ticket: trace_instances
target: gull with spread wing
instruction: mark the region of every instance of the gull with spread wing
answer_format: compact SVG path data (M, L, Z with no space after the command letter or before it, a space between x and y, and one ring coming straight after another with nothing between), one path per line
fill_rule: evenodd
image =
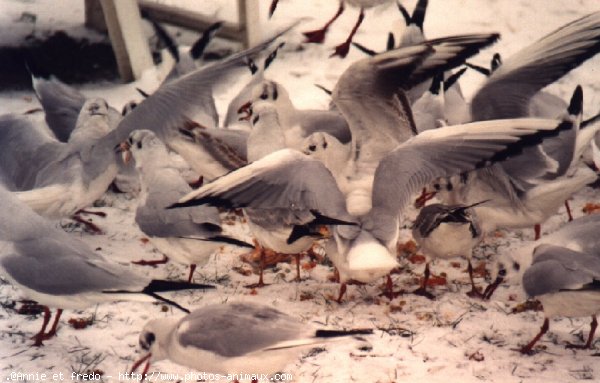
M393 252L397 238L400 214L412 194L429 182L443 175L455 174L504 159L518 152L524 146L538 143L546 137L556 135L557 121L531 119L492 121L427 131L414 137L408 104L401 101L403 94L397 89L422 81L433 72L449 69L498 37L484 34L437 39L415 46L402 48L356 62L341 77L333 94L336 105L348 121L352 132L352 161L347 165L351 170L334 177L321 162L292 149L278 150L183 197L174 207L190 206L207 203L227 203L233 206L257 209L276 208L295 215L297 211L322 214L346 221L354 219L359 225L334 226L334 240L328 243L328 254L338 269L343 282L352 279L367 282L388 274L398 263ZM335 178L346 177L347 190L341 191Z

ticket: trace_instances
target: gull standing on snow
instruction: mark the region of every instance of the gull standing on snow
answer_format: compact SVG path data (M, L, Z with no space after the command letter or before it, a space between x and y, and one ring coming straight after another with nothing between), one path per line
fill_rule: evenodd
M297 255L310 249L316 240L324 236L319 226L334 224L354 224L353 219L347 222L343 219L347 217L344 205L338 202L344 200L337 190L322 189L322 194L331 194L327 203L314 209L308 209L301 204L290 209L287 205L282 205L275 200L271 205L263 205L252 207L262 197L258 193L250 192L238 199L237 189L244 186L239 182L252 182L254 164L266 157L271 158L260 168L266 168L275 165L279 158L276 154L282 152L289 146L285 131L281 128L276 106L268 101L254 102L252 121L253 127L247 141L247 150L249 165L229 174L238 174L239 178L225 176L207 186L213 186L224 180L222 186L226 195L218 195L213 198L192 201L192 205L210 204L223 207L243 207L251 232L256 239L256 249L261 259L259 282L251 287L262 287L265 256L265 251L274 251L278 253ZM321 174L322 168L312 170L315 176ZM332 176L326 170L322 177ZM276 196L274 189L269 195ZM230 201L229 194L236 198ZM300 153L296 152L297 156L304 157ZM313 187L318 186L315 181ZM281 160L286 161L283 155ZM282 178L279 182L286 181Z
M152 320L145 325L139 337L140 347L149 353L131 367L133 373L142 363L147 362L142 373L146 374L150 366L150 361L168 359L178 364L200 371L226 375L234 375L241 379L238 374L257 375L279 372L302 353L315 347L351 337L366 342L358 336L373 334L372 329L333 330L319 329L314 325L305 323L269 306L249 303L226 303L209 305L198 309L183 318L166 318Z
M592 343L597 324L596 316L600 313L600 244L597 233L600 228L600 216L595 215L578 219L567 224L561 231L573 234L567 241L571 246L544 244L535 247L533 254L533 262L523 275L523 287L528 296L537 298L543 305L545 317L544 323L540 331L531 342L521 348L521 353L530 353L536 343L549 328L549 319L558 316L577 317L588 316L592 317L590 332L587 341L584 345L567 344L568 348L591 348ZM580 248L575 251L573 247Z
M252 246L221 234L223 230L218 210L214 207L200 206L184 210L166 210L173 200L189 193L192 189L175 168L171 167L168 153L166 147L150 130L140 130L132 133L128 141L129 146L141 178L142 189L139 197L135 220L142 232L149 236L152 243L165 257L164 262L169 257L190 265L188 282L192 281L193 274L197 265L201 266L207 263L210 256L224 243L253 247ZM160 262L152 261L134 262L140 264L155 264Z
M63 309L83 309L98 303L119 300L135 300L150 301L157 299L187 311L176 303L162 297L156 293L188 289L205 289L213 286L158 280L151 280L145 276L138 275L117 263L109 261L94 251L85 243L56 228L49 222L18 200L12 193L0 186L0 214L8 218L0 220L0 273L21 290L24 296L37 302L44 306L44 320L40 332L34 336L36 346L41 346L43 341L55 335L60 317ZM49 307L58 308L51 330L47 334L45 331L51 316Z
M322 214L344 220L354 219L359 225L335 226L333 230L335 242L328 242L328 255L339 270L342 283L352 279L367 282L386 275L398 264L394 254L400 215L412 194L435 178L487 165L519 152L520 148L555 134L556 121L530 119L495 121L430 130L412 138L415 125L410 124L408 104L399 100L399 88L421 82L433 73L451 68L496 39L498 35L471 35L433 40L413 47L402 48L356 62L341 77L333 94L336 105L348 121L352 132L352 159L349 171L334 176L318 161L295 150L285 149L272 153L185 196L174 206L186 206L216 202L255 209L277 208L291 216L299 211ZM346 190L343 194L335 178L345 177Z
M472 289L467 295L485 297L485 294L481 294L476 288L473 279L473 270L471 262L472 250L482 239L482 231L475 213L471 206L459 205L448 206L440 204L432 204L421 209L414 223L412 233L415 240L425 255L431 258L443 258L462 257L468 259L468 271ZM433 295L426 290L430 273L428 260L425 267L424 277L421 287L413 293L433 299Z

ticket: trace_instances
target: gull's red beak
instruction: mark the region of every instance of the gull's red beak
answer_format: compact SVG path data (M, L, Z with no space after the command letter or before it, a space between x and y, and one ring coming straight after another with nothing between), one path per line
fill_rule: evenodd
M241 121L249 121L251 116L252 116L252 103L253 102L249 101L244 104L238 109L237 113L243 115L239 117L240 122Z

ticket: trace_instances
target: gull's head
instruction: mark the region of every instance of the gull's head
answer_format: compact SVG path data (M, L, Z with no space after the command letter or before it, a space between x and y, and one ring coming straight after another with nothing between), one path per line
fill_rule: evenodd
M324 132L315 132L309 136L302 142L300 150L305 154L313 157L322 161L327 158L327 156L331 149L334 144L332 144L333 140L337 140L336 138Z
M136 167L141 168L145 164L152 162L160 161L169 156L164 145L160 139L150 130L137 130L131 133L126 143L133 158L136 162Z
M91 144L92 140L100 138L109 133L111 129L109 117L109 107L105 100L98 98L87 100L82 107L76 122L75 130L74 128L69 139L69 143L75 143L79 142L85 144Z
M261 101L264 101L272 103L281 111L286 112L293 108L289 95L285 88L279 83L269 80L265 80L255 85L252 89L250 99L254 113L254 104Z
M171 333L175 330L178 319L169 318L153 319L147 323L142 330L139 337L139 345L142 350L149 352L152 356L152 360L159 360L167 358L168 356L166 351Z
M131 101L129 102L123 106L121 113L122 116L125 116L132 112L138 105L138 103L134 101Z
M350 154L350 146L344 146L336 137L324 132L316 132L304 139L299 149L305 154L314 158L320 161L335 175L340 174L348 165Z
M109 106L105 100L98 98L94 98L86 101L82 107L81 112L80 110L80 115L93 116L95 115L106 116L108 113Z

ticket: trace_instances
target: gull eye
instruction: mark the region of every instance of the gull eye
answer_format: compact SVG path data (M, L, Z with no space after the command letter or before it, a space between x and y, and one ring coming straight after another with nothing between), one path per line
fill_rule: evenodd
M327 142L324 142L322 146L324 149L327 148L328 144Z
M439 183L437 183L433 185L435 190L438 191L442 188L441 187Z
M129 146L133 146L133 139L131 137L128 139L128 143L131 145Z
M148 351L156 339L154 333L150 332L143 334L139 341L140 345L141 348Z
M265 92L264 92L260 95L260 99L265 100L269 99L268 98L268 94Z
M314 152L316 149L316 145L310 145L309 148L309 150Z
M138 149L142 149L142 142L140 142L142 141L138 142L136 146L137 146Z

